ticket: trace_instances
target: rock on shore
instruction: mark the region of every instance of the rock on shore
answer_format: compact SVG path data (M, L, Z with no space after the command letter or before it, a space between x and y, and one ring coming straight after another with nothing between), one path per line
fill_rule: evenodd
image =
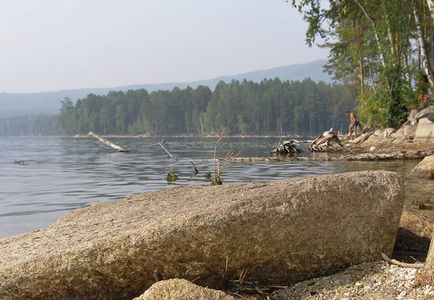
M0 240L0 299L128 299L139 295L155 282L155 278L186 278L204 286L219 287L229 280L239 279L241 273L245 274L245 280L261 283L286 283L311 277L350 265L379 259L379 252L391 255L403 204L403 184L399 175L393 172L377 171L349 173L255 183L219 186L190 186L145 193L117 201L95 205L72 212L52 226L17 237Z
M417 121L417 127L414 136L414 141L419 142L433 142L434 136L434 106L432 105L425 108L420 111L414 116Z
M434 179L434 155L433 155L425 157L411 172L411 175L415 177L431 179Z
M417 279L417 283L421 285L429 285L433 287L434 287L434 242L432 242L431 243L430 248L428 254L428 256L425 263L425 267L420 271L418 273L416 279ZM434 230L433 233L432 241L434 240Z
M173 299L184 300L235 300L237 299L224 293L224 292L201 287L194 284L186 280L182 279L172 279L168 280L164 280L156 283L149 288L145 293L138 297L132 300L175 300Z
M400 252L404 252L427 253L430 246L433 229L432 222L428 220L428 219L413 211L412 210L404 209L403 213L402 213L398 230L397 238L395 244L394 251Z

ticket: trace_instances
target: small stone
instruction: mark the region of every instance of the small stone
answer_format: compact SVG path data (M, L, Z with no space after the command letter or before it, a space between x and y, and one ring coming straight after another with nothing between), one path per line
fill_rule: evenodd
M158 282L151 286L145 293L138 297L133 300L160 300L183 299L208 300L235 300L235 298L220 291L201 287L183 279L172 279Z

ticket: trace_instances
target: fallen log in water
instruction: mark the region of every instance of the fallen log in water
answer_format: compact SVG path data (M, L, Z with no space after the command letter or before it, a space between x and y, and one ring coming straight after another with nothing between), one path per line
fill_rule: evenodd
M92 132L89 132L88 135L93 137L97 139L102 143L118 151L119 152L129 152L129 151L119 146L114 144L98 135Z

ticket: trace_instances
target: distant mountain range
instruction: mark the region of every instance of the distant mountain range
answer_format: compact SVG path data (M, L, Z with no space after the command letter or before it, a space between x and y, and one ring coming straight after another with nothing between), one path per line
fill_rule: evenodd
M101 95L106 94L110 91L124 91L132 89L145 89L150 92L158 90L167 90L175 87L184 88L188 86L195 88L200 85L209 86L212 90L219 81L229 82L232 80L248 80L258 82L264 79L278 78L282 80L302 80L306 78L310 78L315 81L320 81L331 82L331 78L328 74L323 72L323 67L327 61L324 60L318 60L308 63L292 65L245 73L231 76L226 76L205 80L189 82L132 85L107 88L92 88L33 93L0 93L0 118L41 113L53 114L58 112L60 107L60 102L66 97L75 100L86 97L88 94L92 93Z

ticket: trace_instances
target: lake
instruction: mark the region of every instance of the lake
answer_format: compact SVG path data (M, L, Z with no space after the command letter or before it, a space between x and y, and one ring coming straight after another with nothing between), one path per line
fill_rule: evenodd
M132 151L128 153L118 153L92 138L12 137L1 137L0 168L0 238L16 235L47 226L55 222L69 211L96 203L121 198L136 193L187 184L208 184L204 178L205 173L213 170L213 155L216 138L166 138L170 151L177 159L176 161L168 157L159 146L151 146L159 142L162 138L110 138L113 142ZM396 171L404 175L406 188L406 203L409 204L413 201L430 202L434 192L434 181L408 178L408 174L418 161L362 162L298 162L226 163L223 168L223 179L225 184L248 181L271 180L289 177L306 176L350 171L383 169ZM218 156L224 156L230 149L242 156L267 156L279 140L275 138L225 138L218 149ZM173 184L167 184L166 175L172 169L180 178ZM198 175L193 175L191 163L192 159L199 170ZM24 164L13 163L22 160Z

